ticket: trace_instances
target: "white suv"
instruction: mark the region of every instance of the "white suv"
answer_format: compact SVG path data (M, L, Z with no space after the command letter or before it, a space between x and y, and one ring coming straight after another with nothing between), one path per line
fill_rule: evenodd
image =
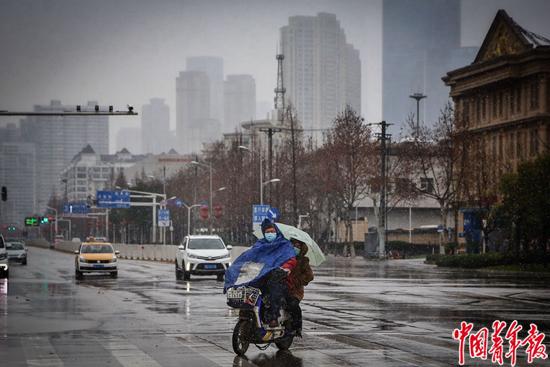
M216 275L218 280L222 281L224 277L225 271L231 264L230 250L233 246L226 246L223 241L219 236L215 235L208 236L204 235L191 235L184 238L181 245L178 248L175 261L175 272L177 280L183 279L188 281L191 275Z
M9 272L8 255L6 245L3 237L0 233L0 275L4 278L9 278Z

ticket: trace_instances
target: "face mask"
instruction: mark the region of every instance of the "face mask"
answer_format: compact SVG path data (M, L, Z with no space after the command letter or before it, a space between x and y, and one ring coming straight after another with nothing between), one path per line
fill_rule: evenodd
M277 235L276 233L265 233L264 236L267 241L270 242L274 241L276 239Z
M295 247L294 250L295 254L298 256L300 253L300 249Z

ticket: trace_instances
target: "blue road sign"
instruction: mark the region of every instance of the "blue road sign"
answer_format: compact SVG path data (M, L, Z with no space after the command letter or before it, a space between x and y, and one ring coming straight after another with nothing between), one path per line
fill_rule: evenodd
M280 218L280 211L276 208L272 207L268 210L267 214L267 218L274 222L278 221Z
M182 200L178 198L178 199L175 200L175 203L176 207L181 208L183 206L183 202Z
M89 212L89 207L87 203L85 202L68 202L70 203L65 203L63 207L63 212L66 214L88 214Z
M130 192L125 190L121 191L97 191L96 197L97 203L97 207L104 208L130 208Z
M262 221L266 218L267 218L267 214L271 206L267 205L253 205L253 211L252 215L253 223L252 221L253 227L253 229L259 228Z
M168 209L159 209L158 216L158 226L161 227L169 227L170 225L170 213Z

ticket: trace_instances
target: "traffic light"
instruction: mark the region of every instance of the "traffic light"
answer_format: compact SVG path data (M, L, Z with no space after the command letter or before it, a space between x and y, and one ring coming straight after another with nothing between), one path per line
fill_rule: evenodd
M40 219L40 224L48 224L49 222L49 218L47 217L39 217Z
M2 186L1 191L1 197L2 201L7 201L7 188L4 186Z
M9 231L7 232L14 232L16 231L16 227L14 226L8 226L7 230Z
M38 226L39 224L39 218L37 217L26 217L25 220L25 226Z

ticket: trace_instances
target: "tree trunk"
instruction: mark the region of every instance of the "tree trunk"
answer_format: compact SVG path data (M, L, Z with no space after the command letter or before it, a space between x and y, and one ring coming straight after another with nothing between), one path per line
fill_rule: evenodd
M443 227L443 231L439 233L439 236L440 254L444 254L445 253L444 244L445 235L447 231L447 223L448 209L444 204L440 204L441 224Z
M353 259L356 256L354 242L353 223L352 215L351 213L353 209L353 207L349 207L351 208L348 208L348 215L349 221L348 219L349 230L350 242L349 240L350 246L350 254Z

